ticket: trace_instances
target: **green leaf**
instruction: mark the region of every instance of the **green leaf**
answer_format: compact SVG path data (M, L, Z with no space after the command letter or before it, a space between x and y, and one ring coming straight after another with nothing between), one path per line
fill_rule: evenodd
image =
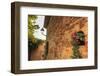
M34 27L33 25L34 29L39 29L40 28L39 25L34 25Z

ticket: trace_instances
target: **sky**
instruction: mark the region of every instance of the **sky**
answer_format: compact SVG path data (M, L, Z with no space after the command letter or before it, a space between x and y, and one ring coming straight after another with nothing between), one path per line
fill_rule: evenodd
M39 25L40 28L37 30L36 29L33 35L36 37L34 38L36 38L44 40L46 40L46 37L47 31L44 27L44 31L41 31L42 27L43 29L45 16L38 16L37 20L36 21L36 25Z

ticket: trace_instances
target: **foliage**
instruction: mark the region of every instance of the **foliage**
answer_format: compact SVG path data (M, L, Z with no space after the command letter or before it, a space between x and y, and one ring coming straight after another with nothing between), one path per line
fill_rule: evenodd
M44 43L46 41L39 39L35 38L33 34L34 34L35 30L39 29L40 28L39 25L36 25L36 21L38 17L34 15L29 15L28 18L28 48L29 52L28 50L29 56L29 61L30 59L31 52L36 50L40 44ZM46 59L46 56L45 57Z
M29 15L28 18L28 49L30 54L31 52L31 51L39 47L37 46L44 41L43 40L35 38L33 34L34 34L35 30L39 29L39 25L36 25L36 20L38 17L34 15Z
M33 34L35 30L39 28L39 26L38 25L34 25L36 24L36 20L38 17L34 15L28 15L28 47L30 48L28 48L30 52L35 46L36 40Z
M72 42L73 48L72 47L73 53L72 58L75 59L76 58L80 58L79 50L79 46L76 42Z
M77 32L74 32L72 35L72 41L73 49L72 47L73 53L72 58L80 58L79 47L80 45L84 45L84 39L85 41L84 35L85 34L81 31Z
M36 29L39 29L39 27L40 26L36 25L36 20L38 17L34 15L29 15L28 18L28 39L34 43L35 42L35 38L34 38L33 34Z
M28 40L28 44L29 42L28 46L30 51L35 50L35 49L39 47L37 46L41 44L46 41L39 39L35 39L35 42L33 44L32 40Z

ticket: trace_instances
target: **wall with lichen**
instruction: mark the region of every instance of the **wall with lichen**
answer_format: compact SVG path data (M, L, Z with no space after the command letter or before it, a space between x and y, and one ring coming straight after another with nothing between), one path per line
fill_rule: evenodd
M48 52L47 59L70 59L72 55L73 54L71 40L72 42L71 38L71 34L74 32L77 32L81 30L82 31L84 32L85 36L85 41L86 43L88 39L87 35L88 37L88 21L87 17L71 17L65 16L67 17L61 16L51 16L47 25L47 34L48 48ZM88 45L83 45L85 46L81 46L79 50L80 50L80 53L83 58L87 58L88 53L87 46Z

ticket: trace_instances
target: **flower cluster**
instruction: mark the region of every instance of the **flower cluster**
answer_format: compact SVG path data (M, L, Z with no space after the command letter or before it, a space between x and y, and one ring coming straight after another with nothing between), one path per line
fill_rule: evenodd
M72 58L75 58L73 59L77 58L81 58L79 51L80 44L81 45L85 45L85 37L83 32L81 31L77 32L72 33L72 37L71 35L72 39L72 41L73 49L72 47L73 53Z
M79 45L84 45L85 44L84 40L85 42L85 37L83 32L81 31L77 32L72 33L72 38L73 42L78 44Z

